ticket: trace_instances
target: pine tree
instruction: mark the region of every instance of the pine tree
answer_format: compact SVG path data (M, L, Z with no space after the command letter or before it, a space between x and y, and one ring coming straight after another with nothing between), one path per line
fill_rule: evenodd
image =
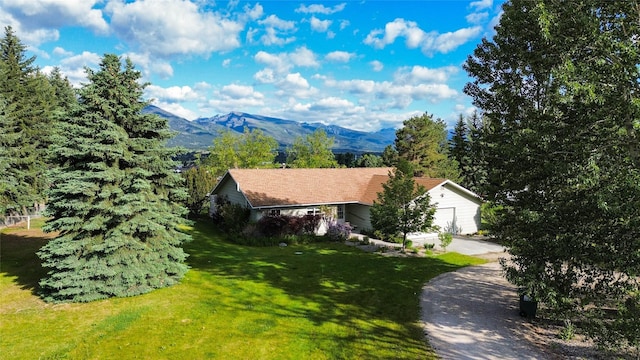
M48 185L44 175L47 168L45 153L49 145L52 125L53 92L49 83L33 64L35 57L26 58L26 48L10 27L6 27L4 36L0 41L0 96L5 102L3 113L4 119L0 125L0 132L5 134L2 138L5 155L6 176L14 179L13 185L4 187L0 195L0 203L4 204L4 212L25 213L36 204L44 202L44 191Z
M66 121L61 122L50 154L59 166L50 172L53 185L49 193L48 215L54 218L45 225L45 231L59 231L59 235L43 247L39 253L43 266L50 270L40 283L43 296L47 301L66 301L83 302L117 296L132 296L177 283L187 270L184 260L186 256L181 247L190 237L176 229L184 220L185 208L181 205L186 195L180 175L172 171L175 165L171 158L177 151L163 146L171 136L166 120L151 114L145 115L140 112L146 104L141 99L144 86L139 83L141 76L128 59L123 66L116 55L105 55L97 72L87 70L88 83L79 90L79 106Z
M435 212L435 206L430 204L430 196L424 187L416 184L413 178L414 170L410 162L404 159L400 159L394 171L389 173L389 179L383 186L383 191L379 193L371 208L371 222L374 230L386 239L390 239L399 234L403 235L402 248L406 247L407 233L426 231L431 228Z
M410 162L416 171L416 176L440 177L447 178L456 182L460 179L457 164L449 158L448 153L447 134L446 125L442 119L435 119L430 115L425 113L421 116L415 116L403 122L403 127L396 131L395 148L397 151L398 157L403 158Z

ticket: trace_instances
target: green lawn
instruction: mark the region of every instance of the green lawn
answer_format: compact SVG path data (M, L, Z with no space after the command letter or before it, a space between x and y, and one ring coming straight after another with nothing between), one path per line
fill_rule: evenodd
M210 224L198 223L192 231L194 241L186 245L191 269L179 285L136 297L105 300L84 304L46 304L35 295L38 280L44 273L34 252L47 241L42 233L32 230L4 231L0 236L0 359L355 359L417 359L434 358L433 352L426 344L419 323L419 295L423 284L434 276L470 264L481 263L480 259L450 253L434 258L396 258L367 253L341 244L329 243L273 248L256 248L239 246L222 241Z

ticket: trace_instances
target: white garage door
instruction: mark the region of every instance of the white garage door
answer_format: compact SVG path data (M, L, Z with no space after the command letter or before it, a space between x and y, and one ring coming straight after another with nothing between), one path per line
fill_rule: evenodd
M451 231L453 227L452 225L455 224L455 214L456 212L454 206L449 208L438 208L435 213L434 220L433 224L440 227L439 231L443 232L446 231Z

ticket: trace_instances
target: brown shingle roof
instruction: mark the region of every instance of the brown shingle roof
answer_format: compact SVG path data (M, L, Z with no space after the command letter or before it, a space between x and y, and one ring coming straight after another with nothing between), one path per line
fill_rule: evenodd
M255 207L332 204L339 203L357 203L372 204L377 197L377 193L382 191L382 184L388 180L388 174L391 168L333 168L331 169L230 169L227 175L237 183L251 205ZM436 179L416 178L416 182L424 185L428 190L445 181L445 179Z

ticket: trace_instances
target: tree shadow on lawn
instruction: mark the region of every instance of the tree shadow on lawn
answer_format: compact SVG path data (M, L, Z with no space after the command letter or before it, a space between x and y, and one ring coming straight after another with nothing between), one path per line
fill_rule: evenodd
M40 279L46 275L46 270L41 266L41 262L36 253L43 246L55 235L51 234L45 234L37 230L25 230L6 233L0 233L0 274L5 274L10 277L14 278L14 282L23 290L28 290L37 295Z
M354 329L352 334L346 334L340 340L333 337L329 340L350 343L358 336L373 337L370 341L390 350L400 344L413 348L424 348L424 331L418 322L420 309L420 296L424 283L441 273L456 270L463 266L449 263L437 258L388 257L370 253L339 243L322 243L307 245L262 248L242 246L223 241L223 237L212 224L202 222L196 224L192 233L193 242L187 245L187 251L190 255L188 262L192 268L225 278L234 278L265 283L274 288L282 290L291 297L313 305L300 309L270 307L276 317L293 316L308 319L318 326L332 323ZM246 300L265 298L266 294L249 294ZM306 334L310 338L322 335ZM248 304L235 304L244 308ZM396 325L389 327L389 321ZM423 357L423 353L413 355Z

